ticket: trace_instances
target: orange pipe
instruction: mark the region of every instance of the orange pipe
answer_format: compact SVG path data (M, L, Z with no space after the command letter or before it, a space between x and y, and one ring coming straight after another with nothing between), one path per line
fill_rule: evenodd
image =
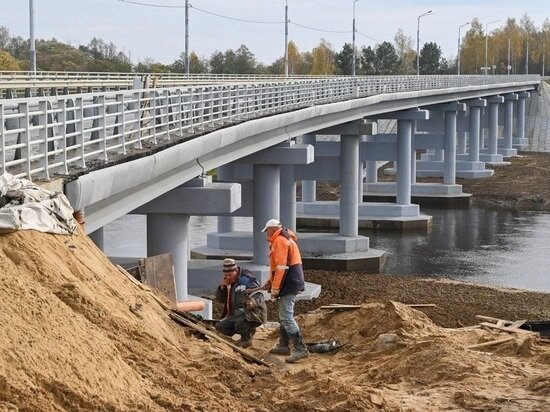
M83 210L78 210L73 213L74 220L75 219L81 226L83 230L85 227L85 214Z
M205 309L205 304L203 301L197 300L193 300L195 301L191 301L177 302L176 306L178 310L186 312L201 311Z

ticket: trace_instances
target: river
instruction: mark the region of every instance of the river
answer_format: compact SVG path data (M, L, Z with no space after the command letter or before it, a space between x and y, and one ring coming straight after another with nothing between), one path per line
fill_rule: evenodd
M498 211L471 208L467 209L422 209L423 213L433 215L433 228L428 232L409 232L367 231L362 234L369 236L371 247L387 251L388 259L382 273L405 276L417 274L428 277L439 277L482 284L550 292L550 213ZM128 215L113 222L105 228L105 252L110 256L146 256L146 228L144 216ZM216 230L216 217L191 217L190 244L192 248L206 244L206 234ZM250 230L252 225L251 218L236 218L236 230Z

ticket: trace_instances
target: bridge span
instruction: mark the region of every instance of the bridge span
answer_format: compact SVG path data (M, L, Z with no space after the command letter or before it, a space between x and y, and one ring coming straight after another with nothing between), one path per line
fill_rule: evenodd
M421 76L296 78L172 79L171 87L60 94L63 87L80 92L76 88L48 82L49 95L0 99L0 171L36 180L63 179L64 190L75 210L85 211L88 232L101 244L101 227L130 212L148 215L148 255L171 252L175 260L178 300L187 300L188 288L210 287L219 272L209 261L188 260L188 223L190 215L220 215L217 233L209 236L208 245L194 254L204 257L233 256L254 262L250 264L266 278L267 249L260 229L268 218L277 217L286 225L295 229L297 218L308 224L336 227L339 233L302 233L301 247L311 268L323 262L333 262L333 268L378 268L384 263L384 253L369 248L368 238L358 234L359 226L382 222L399 229L426 227L432 222L410 199L414 195L465 198L455 176L474 178L490 175L485 163L501 163L525 145L525 100L539 87L541 76ZM339 202L316 202L315 180L340 181ZM390 185L376 182L377 167L387 160L395 162L396 181ZM231 220L233 216L253 216L253 233L234 232ZM379 133L376 125L381 118L396 121L397 133ZM363 202L363 194L395 196L395 202ZM416 184L416 176L442 176L441 184ZM212 183L203 173L218 168L218 182ZM296 203L296 181L302 181L302 200ZM0 76L0 87L10 80ZM340 136L327 141L322 135ZM416 151L425 152L417 161ZM33 83L25 89L32 90L38 83Z

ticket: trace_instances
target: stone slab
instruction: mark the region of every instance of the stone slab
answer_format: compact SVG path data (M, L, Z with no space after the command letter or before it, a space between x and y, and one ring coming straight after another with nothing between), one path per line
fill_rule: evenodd
M358 229L396 230L397 231L420 230L428 230L432 224L432 217L427 215L421 214L415 217L385 218L372 217L368 218L360 218L358 224ZM305 229L330 230L339 231L339 216L333 216L297 215L297 219L296 224L299 229Z
M418 205L413 204L409 205L398 205L394 203L378 203L362 203L358 204L358 213L360 219L375 217L380 218L407 217L415 217L420 214ZM339 216L340 210L339 201L318 201L314 202L296 202L296 211L297 215L306 216L310 215L327 216Z

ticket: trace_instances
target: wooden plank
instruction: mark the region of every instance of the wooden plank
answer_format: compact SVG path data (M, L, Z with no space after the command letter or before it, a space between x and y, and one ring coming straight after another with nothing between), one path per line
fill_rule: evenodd
M140 259L140 265L143 269L141 273L142 282L161 292L172 304L176 304L176 289L172 257L170 253L149 257L144 259Z
M480 325L487 328L492 329L499 330L511 333L530 334L537 334L538 336L538 332L534 332L516 328L511 328L507 326L498 326L492 323L486 322L481 322Z
M244 349L235 345L223 338L219 336L215 333L181 316L173 311L168 314L172 319L179 323L198 331L199 332L208 337L216 340L225 344L230 347L237 352L241 354L244 358L267 367L270 369L271 365L259 358L251 354Z
M518 321L514 321L510 326L512 328L519 328L527 322L527 320L516 320Z
M495 324L496 324L500 321L504 322L504 326L507 324L511 324L514 322L507 320L505 320L497 318L486 316L480 315L476 315L476 319L478 319L485 322L489 322Z
M340 310L348 310L357 309L361 308L361 305L325 305L327 306L322 306L318 308L321 309Z
M420 308L435 307L439 307L435 304L406 304L406 306L413 308Z
M467 346L468 349L475 349L487 347L496 345L508 342L513 341L516 339L513 337L509 337L503 339L495 340L478 344L472 345Z
M139 287L140 287L141 283L133 276L124 269L124 268L117 264L116 266L119 271L123 274L135 285Z
M116 265L117 269L128 278L132 281L132 283L141 289L149 293L152 298L165 310L173 309L170 306L155 294L155 292L151 290L152 289L140 282L133 276L129 273L122 267L120 265Z

